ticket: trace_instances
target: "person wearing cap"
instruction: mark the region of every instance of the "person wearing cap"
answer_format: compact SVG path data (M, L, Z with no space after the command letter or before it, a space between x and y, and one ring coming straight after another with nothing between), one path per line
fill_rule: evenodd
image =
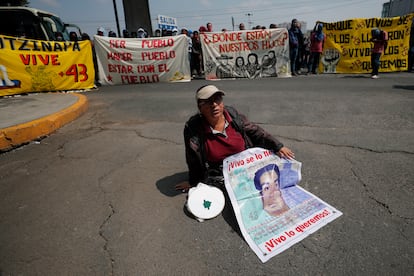
M97 30L97 35L100 36L104 36L104 31L106 30L102 27L99 27Z
M143 28L139 28L137 31L137 38L144 38L146 37L146 33L144 29Z
M161 29L156 29L154 35L156 37L161 37L162 35Z
M234 108L229 106L225 106L223 100L224 92L213 85L206 85L199 88L196 93L196 100L199 112L198 114L192 116L186 123L184 129L185 154L189 175L189 180L176 186L176 189L186 191L190 188L195 186L200 182L218 187L224 190L224 180L222 170L222 163L224 159L229 156L243 151L248 148L255 147L261 147L273 151L281 157L290 159L294 158L294 153L274 137L259 126L251 122Z

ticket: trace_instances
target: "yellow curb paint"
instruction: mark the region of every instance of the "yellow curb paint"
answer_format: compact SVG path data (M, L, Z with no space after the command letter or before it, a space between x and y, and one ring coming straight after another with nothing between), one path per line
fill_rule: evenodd
M88 108L88 102L86 96L80 94L72 93L79 98L76 103L69 107L53 114L25 123L2 129L0 129L0 150L7 150L50 134L59 128L74 120L84 113Z

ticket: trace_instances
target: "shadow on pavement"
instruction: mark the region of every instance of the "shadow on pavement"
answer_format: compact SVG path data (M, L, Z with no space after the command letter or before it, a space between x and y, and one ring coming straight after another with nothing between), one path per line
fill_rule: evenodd
M398 89L410 90L414 90L414 86L412 85L394 85L393 88Z
M231 227L234 232L235 232L244 240L239 226L233 208L231 204L231 201L227 193L227 192L224 193L225 197L226 203L224 208L222 212L222 215L224 219Z
M347 76L342 76L342 78L347 79L345 78L360 79L367 79L371 78L371 75L345 75Z
M174 175L167 176L161 179L156 182L157 189L163 194L169 197L173 197L178 195L183 192L175 190L176 185L188 180L188 171L183 172L172 174ZM225 198L225 206L222 212L222 215L224 219L239 236L243 238L239 227L237 221L230 199L225 188L222 188ZM190 218L195 219L193 215L189 212L184 202L183 209L184 214Z
M167 176L161 179L156 182L156 185L159 191L163 194L167 196L172 197L176 196L182 193L181 191L175 189L176 185L182 183L180 182L188 181L188 173L186 172L181 172L168 176Z

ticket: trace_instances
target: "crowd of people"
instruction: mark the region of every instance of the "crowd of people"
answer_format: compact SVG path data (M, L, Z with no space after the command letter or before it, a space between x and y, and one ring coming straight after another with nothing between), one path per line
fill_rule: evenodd
M323 27L322 23L317 23L314 29L309 36L303 35L300 23L297 19L293 19L289 31L290 52L291 66L291 71L293 76L297 76L300 71L316 74L319 61L322 52L325 36L323 33ZM205 26L201 26L196 30L191 30L184 27L179 30L177 28L169 29L156 29L152 35L146 30L141 27L135 32L128 32L128 30L123 30L122 37L127 38L138 38L157 37L174 36L180 34L185 34L188 38L189 50L189 55L191 71L193 77L202 77L204 68L203 63L201 43L200 38L200 34L207 32L213 32L213 24L209 21ZM278 28L277 24L271 23L268 27L259 25L252 27L252 30L269 29L274 29ZM97 31L97 35L103 36L105 31L101 26ZM242 31L246 30L245 23L240 23L237 28ZM117 37L113 31L109 31L108 36ZM227 29L221 29L222 33L228 31Z
M320 61L326 37L323 31L323 23L317 21L311 33L302 33L301 24L299 20L293 19L288 30L289 38L289 52L291 71L292 76L297 76L301 74L317 74ZM198 30L192 30L184 27L179 30L177 28L169 29L156 29L151 35L148 31L141 27L135 32L130 32L126 29L122 31L122 38L137 38L158 37L173 36L183 34L187 36L189 48L188 49L192 77L203 77L203 67L204 69L201 43L200 38L200 34L207 32L214 32L212 22L206 24L199 27ZM372 74L373 78L378 78L378 66L379 58L386 48L386 43L373 39L373 70ZM277 24L272 23L268 27L259 25L252 27L252 30L269 29L274 29L278 28ZM409 66L408 71L412 71L414 56L414 46L410 48ZM99 26L96 35L105 36L105 29ZM109 30L106 36L113 37L118 37L114 31ZM76 33L70 32L70 40L78 40ZM237 28L242 31L246 30L245 23L240 23ZM80 39L85 40L90 40L89 34L84 33ZM222 32L226 32L226 29L221 29Z

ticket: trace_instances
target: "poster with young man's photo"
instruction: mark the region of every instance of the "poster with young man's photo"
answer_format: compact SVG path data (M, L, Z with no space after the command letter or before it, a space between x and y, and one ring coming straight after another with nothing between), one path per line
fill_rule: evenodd
M330 222L342 215L342 213L330 205L297 185L301 180L301 163L295 160L289 160L280 158L271 151L261 148L252 148L227 158L223 162L223 171L226 189L229 195L241 231L246 241L262 262L265 262L274 256L280 253Z

